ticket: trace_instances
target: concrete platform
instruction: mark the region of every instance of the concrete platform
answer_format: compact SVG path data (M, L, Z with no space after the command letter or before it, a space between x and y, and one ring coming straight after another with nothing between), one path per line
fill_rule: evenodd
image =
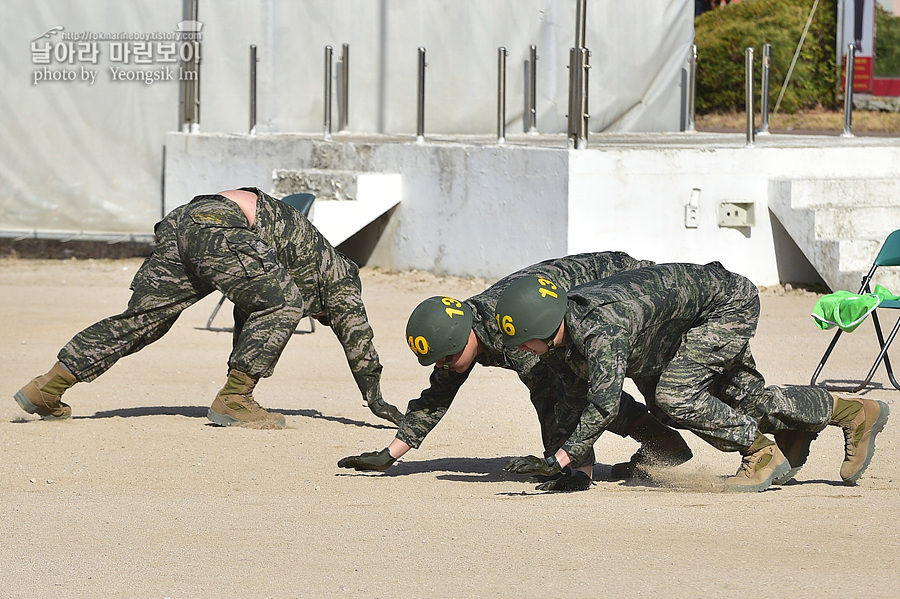
M751 146L741 133L593 134L585 150L571 150L564 135L511 134L499 145L495 136L426 135L422 141L411 136L340 133L326 140L320 135L267 134L249 135L169 133L166 144L165 187L166 210L209 188L252 184L272 188L275 169L322 169L399 174L403 183L400 204L341 244L357 261L391 270L422 269L442 274L495 278L540 259L582 251L623 250L637 257L659 261L720 262L764 286L779 283L827 283L829 275L813 260L800 232L790 231L770 211L771 182L801 180L900 180L900 137L760 134ZM722 205L746 208L749 223L719 223ZM886 221L900 223L900 208L878 211L881 229ZM865 188L859 188L857 206L866 206Z

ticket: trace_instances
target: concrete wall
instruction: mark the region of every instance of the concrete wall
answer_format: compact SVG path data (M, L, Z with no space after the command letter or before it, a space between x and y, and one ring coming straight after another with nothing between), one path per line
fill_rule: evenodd
M403 191L400 205L393 211L367 263L397 270L424 269L443 274L497 277L530 263L566 253L566 209L568 154L563 140L555 147L468 145L461 143L420 143L398 140L323 142L320 137L263 134L255 136L170 133L167 138L164 193L167 212L196 195L250 184L271 191L273 169L327 168L401 174Z
M274 168L336 168L403 175L402 202L377 227L367 264L392 269L425 269L441 274L497 277L544 258L585 251L622 250L640 258L658 261L706 262L716 260L760 285L818 282L819 277L767 208L770 179L853 177L900 177L900 140L877 141L787 137L748 148L740 136L677 134L660 137L592 138L592 150L568 150L564 138L543 138L500 146L485 140L428 140L424 143L387 137L345 138L325 143L320 137L289 135L170 134L166 146L165 199L167 210L199 194L235 186L255 185L269 191ZM726 229L718 225L718 204L724 201L753 205L754 225ZM685 227L685 209L695 188L699 189L697 228Z
M741 146L723 147L722 143L697 147L624 147L620 145L570 153L568 249L569 253L614 248L641 258L662 261L706 262L716 260L760 285L771 285L780 282L815 283L820 278L768 209L769 180L776 179L807 178L867 178L900 177L900 149L896 140L887 145L842 145L834 138L823 138L815 145L799 145L800 137L792 147ZM731 228L718 226L719 202L753 203L755 223L752 227ZM700 189L697 228L685 227L685 205L690 203L693 188ZM900 227L899 213L894 228Z

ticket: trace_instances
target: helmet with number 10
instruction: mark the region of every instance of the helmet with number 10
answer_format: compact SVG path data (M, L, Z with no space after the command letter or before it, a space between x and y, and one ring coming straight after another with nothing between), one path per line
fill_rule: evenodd
M422 301L410 315L406 329L407 342L410 348L417 357L420 364L425 366L433 364L442 358L456 354L465 347L472 330L473 314L470 306L453 298L444 296L435 296Z
M516 347L528 341L536 339L543 340L551 338L558 331L567 309L567 300L566 289L543 277L529 276L517 279L510 283L500 296L496 306L496 315L497 323L504 336L504 344L508 347Z

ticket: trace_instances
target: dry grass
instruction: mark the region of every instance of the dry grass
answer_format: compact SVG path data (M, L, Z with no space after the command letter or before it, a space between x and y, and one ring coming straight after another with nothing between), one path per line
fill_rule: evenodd
M844 114L840 111L830 111L822 109L813 109L790 114L781 113L769 116L769 129L773 132L842 132L844 127ZM893 135L900 135L900 113L855 110L852 115L852 129L854 133L869 133ZM744 131L746 127L746 117L744 112L737 113L715 113L696 116L696 128L701 131ZM759 127L759 115L755 122Z

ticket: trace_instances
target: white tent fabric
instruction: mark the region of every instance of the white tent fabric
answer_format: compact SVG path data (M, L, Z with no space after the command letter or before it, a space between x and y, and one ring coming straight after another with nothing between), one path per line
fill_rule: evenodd
M408 135L416 132L417 48L426 48L426 134L490 134L497 130L497 47L508 48L506 128L509 133L523 130L525 64L532 44L537 47L537 129L546 134L566 131L569 48L574 44L576 0L199 0L202 42L200 131L246 133L249 127L249 45L258 46L257 132L322 133L324 109L324 47L333 45L336 64L344 43L349 44L349 131ZM97 233L152 233L152 224L161 217L163 134L180 127L178 68L153 46L142 56L139 37L171 35L183 18L183 0L9 0L0 4L0 113L4 122L0 130L0 235L54 231ZM681 121L681 76L693 37L693 4L685 0L596 0L587 2L586 46L591 50L590 91L590 131L677 131ZM97 55L91 60L89 39L96 38ZM125 34L126 39L106 39L103 34ZM123 62L123 49L136 52ZM331 118L337 127L337 104Z

